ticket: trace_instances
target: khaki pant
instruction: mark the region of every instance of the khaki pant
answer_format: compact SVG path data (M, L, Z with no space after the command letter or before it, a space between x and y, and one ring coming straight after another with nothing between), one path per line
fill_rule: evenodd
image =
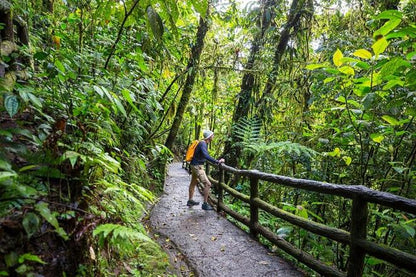
M208 185L209 186L211 185L205 172L204 167L203 165L197 165L195 166L191 165L192 176L192 180L194 183L197 179L206 186Z
M194 194L194 191L196 186L198 182L198 179L204 185L203 194L204 202L208 201L209 192L211 187L211 184L206 175L203 165L197 165L195 166L191 165L192 176L191 181L189 188L189 199L191 200Z

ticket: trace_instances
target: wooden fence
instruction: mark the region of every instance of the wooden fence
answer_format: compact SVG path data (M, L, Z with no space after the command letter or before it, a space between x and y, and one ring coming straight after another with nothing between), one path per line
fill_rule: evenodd
M412 214L416 214L416 201L388 193L373 190L360 185L341 185L309 180L299 179L260 172L256 170L240 170L223 164L217 165L219 172L219 180L213 179L210 175L210 165L207 164L206 171L210 181L217 187L218 197L210 196L211 201L217 205L217 212L223 211L238 221L249 227L250 233L256 240L259 234L284 251L315 271L325 276L344 276L353 277L362 276L365 255L367 254L395 265L400 268L406 269L412 272L416 272L416 256L391 247L367 240L368 203L374 203ZM351 219L350 232L322 224L300 217L276 207L260 199L258 195L258 189L259 179L289 187L352 199ZM327 265L281 238L270 230L259 223L259 213L260 209L299 227L316 234L349 245L349 261L346 273ZM224 171L236 176L250 178L250 195L245 195L225 184L224 179ZM224 191L236 198L250 205L250 218L246 217L231 209L223 202ZM189 170L189 165L184 162L184 166Z

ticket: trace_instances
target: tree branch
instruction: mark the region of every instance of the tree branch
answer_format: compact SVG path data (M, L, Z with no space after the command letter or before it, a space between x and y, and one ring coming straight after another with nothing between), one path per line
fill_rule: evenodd
M125 10L125 15L121 25L119 29L117 37L111 48L110 54L108 56L105 63L104 68L105 69L107 69L109 62L115 51L117 45L121 38L121 36L123 32L124 26L127 20L127 19L132 13L139 2L141 0L136 0L129 11L126 14L126 7L124 1L123 3Z

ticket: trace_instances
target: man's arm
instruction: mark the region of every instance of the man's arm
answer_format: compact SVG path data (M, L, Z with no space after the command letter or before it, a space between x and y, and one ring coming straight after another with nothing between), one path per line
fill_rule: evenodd
M204 158L211 162L215 164L217 164L221 161L219 161L210 156L207 149L207 143L205 141L201 141L201 152Z

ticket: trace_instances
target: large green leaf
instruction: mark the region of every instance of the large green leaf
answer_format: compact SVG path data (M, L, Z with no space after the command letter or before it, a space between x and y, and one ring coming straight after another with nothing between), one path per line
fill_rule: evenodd
M105 94L109 101L114 102L114 99L112 95L107 89L106 87L102 86L101 89L104 94Z
M38 97L31 93L27 93L28 96L31 102L35 107L42 108L42 103L40 99Z
M47 264L41 258L36 255L34 255L30 253L26 253L20 256L19 257L18 262L20 263L24 263L25 261L29 261L36 262L42 264Z
M400 125L400 122L396 119L393 117L388 115L384 115L383 117L382 115L382 119L383 119L391 125L394 126Z
M412 51L414 52L411 52L407 54L406 55L406 59L410 60L414 57L416 56L416 51Z
M309 70L313 70L325 67L328 65L323 63L322 63L320 64L310 64L305 67L305 68Z
M0 171L0 181L1 181L12 178L12 177L16 177L17 175L16 173L8 171Z
M54 64L55 64L56 68L62 73L65 73L65 68L61 61L57 60L56 60Z
M343 156L342 158L347 166L349 166L351 164L352 160L353 159L349 156Z
M388 10L384 11L375 17L375 19L401 19L403 15L400 11L394 10Z
M416 37L416 26L414 27L413 27L408 26L398 30L395 30L387 35L386 38L386 39L397 38L403 38L407 37L414 38Z
M352 67L348 66L342 66L344 67L340 67L339 70L341 72L347 75L354 75L355 73L354 69Z
M134 103L129 90L128 89L124 89L121 91L124 98L134 110L138 113L140 113L139 109L137 107Z
M383 90L388 90L396 86L402 86L406 83L405 82L401 80L398 77L397 79L393 79L388 81L386 85L383 86Z
M0 169L11 171L12 169L12 168L11 164L7 161L0 158Z
M40 203L35 204L35 208L43 218L47 221L54 227L56 232L64 239L67 240L69 239L68 236L64 230L60 227L56 217L57 216L53 215L48 207L48 204L44 202L40 202Z
M113 100L117 107L118 111L119 111L125 116L123 117L127 117L127 114L125 109L123 105L117 95L113 94Z
M400 68L407 68L411 67L411 64L407 61L404 60L400 57L395 57L393 58L382 66L380 71L380 75L382 79L383 77L395 74Z
M68 159L70 162L73 169L79 157L81 157L82 159L82 155L74 151L69 151L71 150L67 151L62 155L62 161Z
M336 77L329 77L325 79L324 80L324 84L326 84L333 81L335 78Z
M401 225L412 238L415 237L416 232L414 228L409 225L405 224L401 224Z
M382 26L382 27L375 32L373 36L376 37L380 35L386 36L389 33L393 30L401 23L401 19L392 19L388 21Z
M358 67L362 69L366 70L370 69L370 65L367 63L362 61L357 63L356 62L356 67Z
M384 139L384 136L382 134L378 134L374 133L375 134L371 134L370 137L373 141L377 143L381 143Z
M365 59L369 59L373 56L372 55L368 50L364 49L358 49L360 50L356 50L353 54L355 56Z
M377 56L384 52L388 45L389 44L385 38L386 37L383 37L379 39L372 45L372 48L376 56Z
M327 156L328 155L332 157L340 157L341 153L341 149L337 147L331 152L327 152Z
M19 102L16 96L14 95L9 95L11 94L7 95L6 96L4 100L4 106L10 117L12 117L17 113L19 106Z
M104 95L104 93L101 87L94 85L93 88L95 92L97 92L102 98Z
M369 109L375 101L376 99L376 94L372 92L373 93L369 93L362 99L362 103L363 105L365 110ZM361 94L360 96L362 96Z
M344 57L343 56L342 52L338 49L337 49L333 56L333 61L334 65L338 67L342 65L342 61L340 60Z
M40 221L38 216L35 214L31 212L30 212L26 214L22 222L22 224L29 238L38 231L40 225Z

